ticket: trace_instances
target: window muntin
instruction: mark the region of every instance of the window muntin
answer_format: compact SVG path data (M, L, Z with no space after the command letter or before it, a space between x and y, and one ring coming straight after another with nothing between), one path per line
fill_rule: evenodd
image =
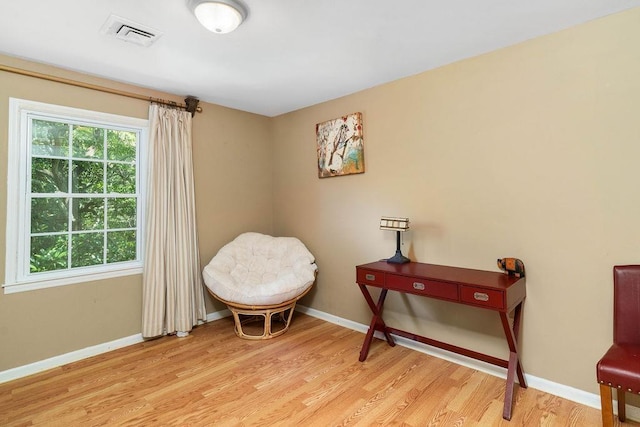
M142 154L146 139L147 121L82 110L12 99L11 114L20 117L13 117L10 133L10 150L9 181L13 180L18 188L12 198L18 202L14 205L7 199L7 255L5 291L13 291L15 286L36 283L36 288L76 282L115 275L140 273L142 264L141 225L143 202L143 169ZM11 161L18 161L18 167L11 167Z

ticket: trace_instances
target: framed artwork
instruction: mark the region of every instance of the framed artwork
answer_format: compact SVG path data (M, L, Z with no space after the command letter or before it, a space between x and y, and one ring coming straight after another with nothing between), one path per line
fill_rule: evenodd
M318 161L318 177L322 178L362 173L364 172L364 154L363 137L362 114L357 112L335 119L316 124L317 153Z

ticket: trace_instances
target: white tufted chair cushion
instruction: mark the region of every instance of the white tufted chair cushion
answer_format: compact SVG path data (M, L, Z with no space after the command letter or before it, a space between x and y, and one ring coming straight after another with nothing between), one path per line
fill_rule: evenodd
M291 237L275 237L253 232L248 232L241 235L220 249L203 271L203 276L206 286L216 295L226 301L247 305L271 305L290 300L302 294L314 283L317 268L314 257L299 239Z

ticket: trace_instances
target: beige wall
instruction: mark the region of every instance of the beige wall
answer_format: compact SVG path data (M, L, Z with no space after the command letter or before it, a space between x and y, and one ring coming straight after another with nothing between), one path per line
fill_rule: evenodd
M300 236L317 257L319 272L317 287L302 303L316 309L367 324L371 315L355 283L355 265L394 255L394 233L377 229L382 215L409 216L412 228L405 236L404 252L417 261L497 271L495 259L508 256L524 259L528 274L522 336L522 363L528 374L596 393L595 364L612 340L612 265L640 262L640 169L637 164L640 157L640 54L636 45L640 37L640 8L560 32L275 118L273 122L275 234ZM495 313L416 298L392 296L384 312L388 323L503 357L507 347ZM363 112L366 173L358 175L317 179L314 124L357 111Z
M206 263L222 244L241 231L250 229L269 233L272 229L271 164L266 160L270 155L268 118L204 103L202 114L196 114L193 128L197 215L202 264ZM0 371L140 333L141 303L141 275L13 294L0 293ZM136 117L147 118L148 102L136 100L4 72L0 72L0 176L0 242L5 242L8 99L13 97ZM182 102L181 98L80 75L0 55L0 63L161 98ZM4 280L5 245L0 245L0 277ZM219 303L214 303L207 297L208 312L223 308Z

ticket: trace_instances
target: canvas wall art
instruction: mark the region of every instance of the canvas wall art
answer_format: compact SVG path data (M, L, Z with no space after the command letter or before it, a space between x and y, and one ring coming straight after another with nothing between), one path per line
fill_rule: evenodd
M363 137L362 114L358 112L317 124L316 129L318 168L318 174L319 178L356 174L364 172L364 154Z

